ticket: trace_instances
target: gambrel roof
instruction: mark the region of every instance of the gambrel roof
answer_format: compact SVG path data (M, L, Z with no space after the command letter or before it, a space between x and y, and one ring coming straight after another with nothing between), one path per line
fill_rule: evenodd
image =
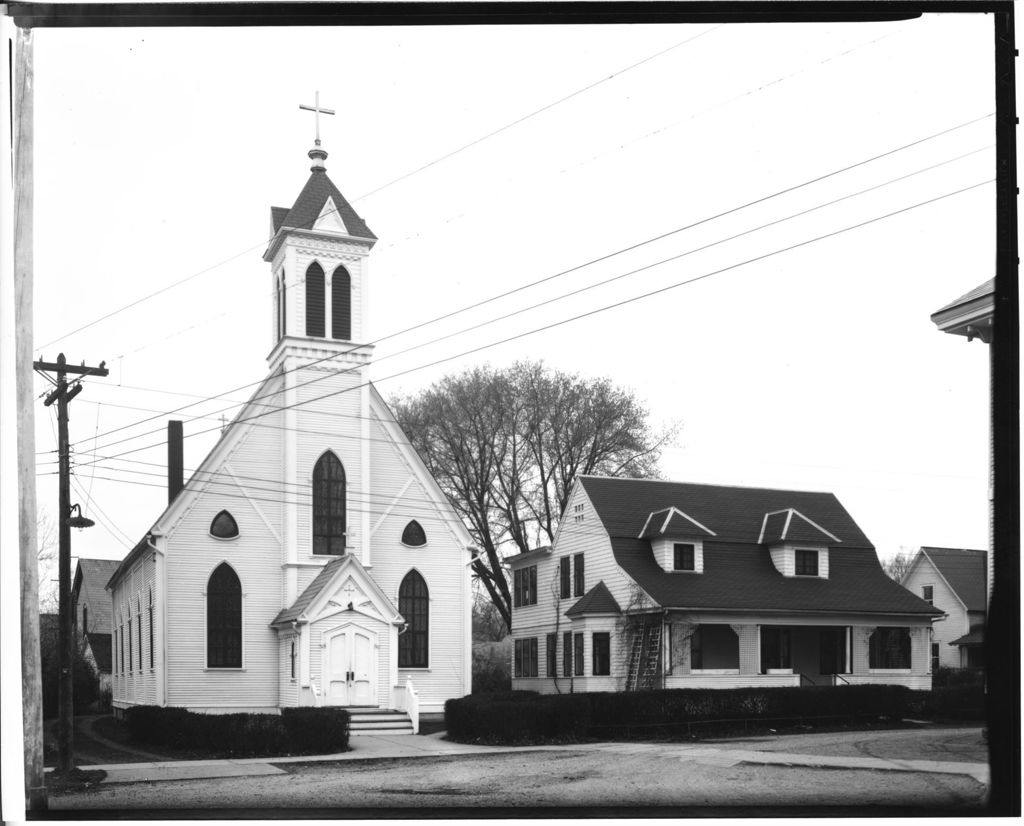
M923 557L928 559L944 578L957 597L961 600L968 611L984 612L986 608L987 568L987 552L982 550L929 547L922 547L920 552Z
M107 583L120 564L118 560L79 558L74 577L73 590L77 595L77 605L85 604L89 609L89 631L108 635L112 631L111 600L105 588Z
M610 538L615 561L660 607L674 609L842 612L937 615L942 613L893 581L883 572L872 544L832 493L735 487L649 480L581 477L580 481ZM704 538L704 568L700 575L681 576L665 571L656 560L649 539L638 537L650 513L673 506L717 534ZM761 532L767 515L782 511L778 536L782 535L785 519L799 513L803 519L789 518L793 538L813 535L815 544L828 546L829 578L783 576L775 566Z
M600 581L567 611L565 615L571 617L598 614L621 614L621 609L603 581Z

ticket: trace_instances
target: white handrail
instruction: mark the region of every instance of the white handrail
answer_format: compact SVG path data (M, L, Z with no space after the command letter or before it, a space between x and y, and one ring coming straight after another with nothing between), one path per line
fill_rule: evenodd
M419 724L419 699L416 691L410 678L407 678L405 689L405 710L409 716L414 734L418 734Z

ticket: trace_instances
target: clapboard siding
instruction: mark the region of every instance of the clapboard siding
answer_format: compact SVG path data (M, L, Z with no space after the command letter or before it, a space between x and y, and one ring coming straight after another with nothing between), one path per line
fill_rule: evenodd
M238 476L274 479L274 457L279 455L279 431L269 428L249 428L218 468L210 468L219 484L209 485L196 497L169 536L167 549L168 595L173 610L168 611L168 704L203 708L276 706L278 702L278 640L269 624L281 607L281 545L267 525L281 523L280 505L270 501L249 501L248 497L272 499L271 495L248 492L242 478L233 479L227 472L227 466ZM222 561L230 564L240 579L242 589L243 669L206 669L206 593L209 576ZM212 519L221 509L228 509L239 526L239 537L222 541L208 534Z
M906 578L901 584L918 597L922 597L922 586L933 585L933 605L948 615L933 624L933 641L939 644L939 665L945 667L960 668L960 652L958 647L950 646L948 643L968 633L970 625L968 614L964 605L937 570L931 560L922 555Z
M156 670L149 667L149 615L148 610L149 588L153 588L156 597L153 554L148 552L142 555L121 578L111 593L111 600L113 616L112 622L116 635L112 640L112 696L119 706L156 703ZM142 656L140 661L139 651L140 641L142 645ZM128 620L131 616L130 639ZM122 649L124 653L123 664L121 658Z
M397 610L399 606L398 590L403 579L414 568L425 579L429 593L429 656L427 669L400 669L397 677L401 686L410 678L419 695L421 706L439 710L447 699L463 696L470 692L470 676L466 673L469 639L468 563L470 555L453 531L454 515L445 501L439 509L424 484L417 476L409 458L391 441L387 430L376 422L371 428L371 482L374 495L370 508L372 575ZM403 531L411 519L418 521L426 534L426 545L408 548L401 541ZM377 407L374 415L390 415Z

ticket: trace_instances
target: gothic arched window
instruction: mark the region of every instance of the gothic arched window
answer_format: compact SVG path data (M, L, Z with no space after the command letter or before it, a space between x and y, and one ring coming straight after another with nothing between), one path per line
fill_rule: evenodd
M239 534L239 530L236 521L227 510L221 510L214 518L211 523L210 530L210 534L216 538L225 539L236 538Z
M428 668L429 620L429 595L427 586L422 576L413 569L404 578L399 589L399 612L408 624L406 630L398 638L398 667L403 668Z
M416 520L412 520L406 525L401 538L401 542L405 545L413 547L417 547L425 545L427 540L424 530L420 524Z
M88 635L88 607L84 605L83 609L82 632L83 636Z
M324 271L315 261L307 268L305 280L306 284L306 335L312 337L326 337L325 307L325 280Z
M207 587L207 668L240 668L242 664L242 593L240 581L234 570L226 563L221 563L211 575Z
M345 471L340 461L332 452L328 451L322 455L315 465L313 473L313 554L343 555L345 551L346 533L346 494Z
M351 278L345 267L339 266L332 275L332 334L333 339L351 340Z

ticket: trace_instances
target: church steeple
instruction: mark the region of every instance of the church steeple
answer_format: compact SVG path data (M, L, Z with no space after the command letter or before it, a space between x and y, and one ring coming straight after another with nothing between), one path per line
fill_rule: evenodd
M319 114L335 114L321 107L317 93L316 106L299 106L317 114L316 144L307 152L312 164L309 178L290 208L271 207L271 239L263 258L272 265L273 285L274 348L270 358L272 365L287 356L321 358L329 351L338 350L338 358L348 361L353 344L367 340L366 319L367 256L378 239L327 175L325 163L328 154L322 147L319 132Z

